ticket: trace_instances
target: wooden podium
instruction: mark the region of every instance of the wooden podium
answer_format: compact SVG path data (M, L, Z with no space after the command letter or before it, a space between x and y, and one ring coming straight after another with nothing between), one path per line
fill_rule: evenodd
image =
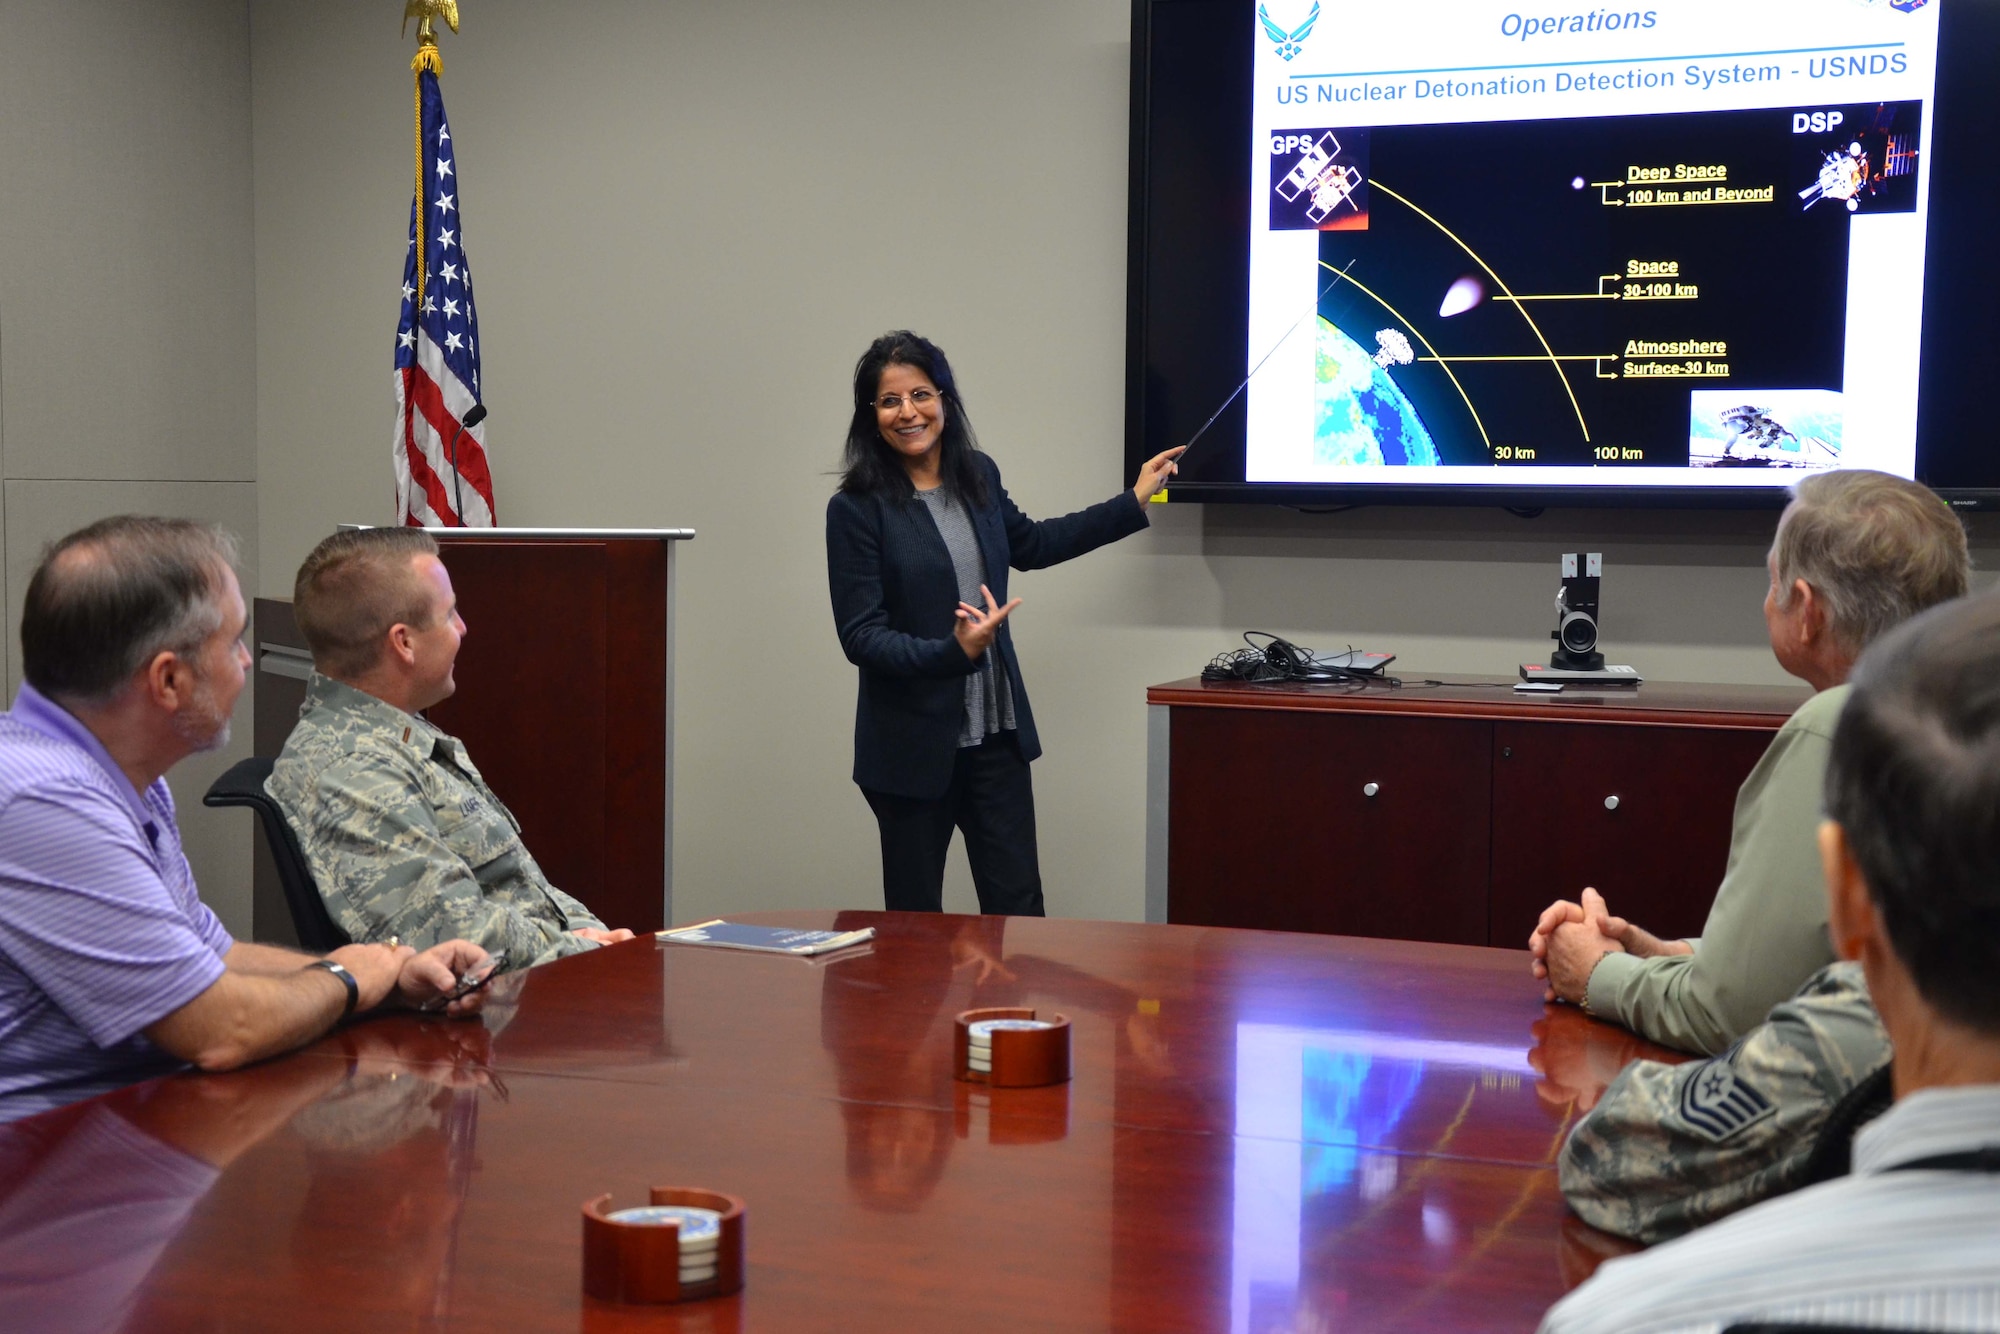
M648 932L672 921L673 623L676 543L694 538L692 529L434 529L468 629L456 666L457 692L427 714L439 727L461 739L489 784L519 820L526 845L554 885L578 897L608 924ZM310 660L285 602L257 600L256 755L276 756L295 721ZM259 848L254 932L259 940L288 940L292 931L272 869Z

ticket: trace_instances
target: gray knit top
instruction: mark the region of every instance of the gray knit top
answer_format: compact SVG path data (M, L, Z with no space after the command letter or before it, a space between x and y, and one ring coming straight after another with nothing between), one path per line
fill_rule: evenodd
M959 740L960 748L981 744L988 735L1017 728L1011 689L996 644L983 653L977 669L966 678L964 711ZM979 586L986 581L983 560L967 509L941 487L917 492L926 505L953 562L961 600L981 609L986 605Z

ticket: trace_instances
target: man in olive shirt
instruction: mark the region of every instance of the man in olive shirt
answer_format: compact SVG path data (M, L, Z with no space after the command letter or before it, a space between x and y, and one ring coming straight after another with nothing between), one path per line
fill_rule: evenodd
M417 529L385 528L336 533L311 552L296 578L293 610L316 661L304 708L266 786L296 833L332 919L357 942L397 938L420 949L437 940L463 936L519 967L631 938L631 930L610 930L579 901L551 885L521 840L518 823L486 784L462 744L418 715L454 693L453 668L465 626L434 539Z
M1665 941L1615 915L1594 887L1545 911L1529 941L1535 975L1548 983L1548 998L1566 1000L1661 1044L1705 1055L1721 1053L1835 957L1826 934L1826 906L1816 841L1825 762L1853 663L1871 640L1917 612L1966 592L1970 562L1963 527L1938 497L1915 482L1861 469L1811 475L1795 487L1768 557L1772 583L1764 607L1772 648L1781 666L1819 691L1787 722L1738 792L1728 866L1699 940Z

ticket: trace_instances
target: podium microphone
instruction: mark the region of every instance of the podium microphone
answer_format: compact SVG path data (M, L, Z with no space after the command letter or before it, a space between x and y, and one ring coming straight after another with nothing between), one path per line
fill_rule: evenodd
M462 418L450 444L449 459L454 475L454 504L457 514L459 526L465 526L462 498L462 478L458 470L456 451L459 438L469 429L480 424L489 413L484 403L476 403Z

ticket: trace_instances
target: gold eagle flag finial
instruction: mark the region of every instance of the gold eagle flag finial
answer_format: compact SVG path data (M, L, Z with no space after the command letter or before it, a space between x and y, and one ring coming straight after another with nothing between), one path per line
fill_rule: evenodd
M417 33L419 44L418 52L413 62L413 68L420 70L427 68L434 74L441 73L442 63L437 47L434 20L441 18L454 34L459 31L458 0L406 0L402 31L407 36L409 20L415 17L419 24Z

